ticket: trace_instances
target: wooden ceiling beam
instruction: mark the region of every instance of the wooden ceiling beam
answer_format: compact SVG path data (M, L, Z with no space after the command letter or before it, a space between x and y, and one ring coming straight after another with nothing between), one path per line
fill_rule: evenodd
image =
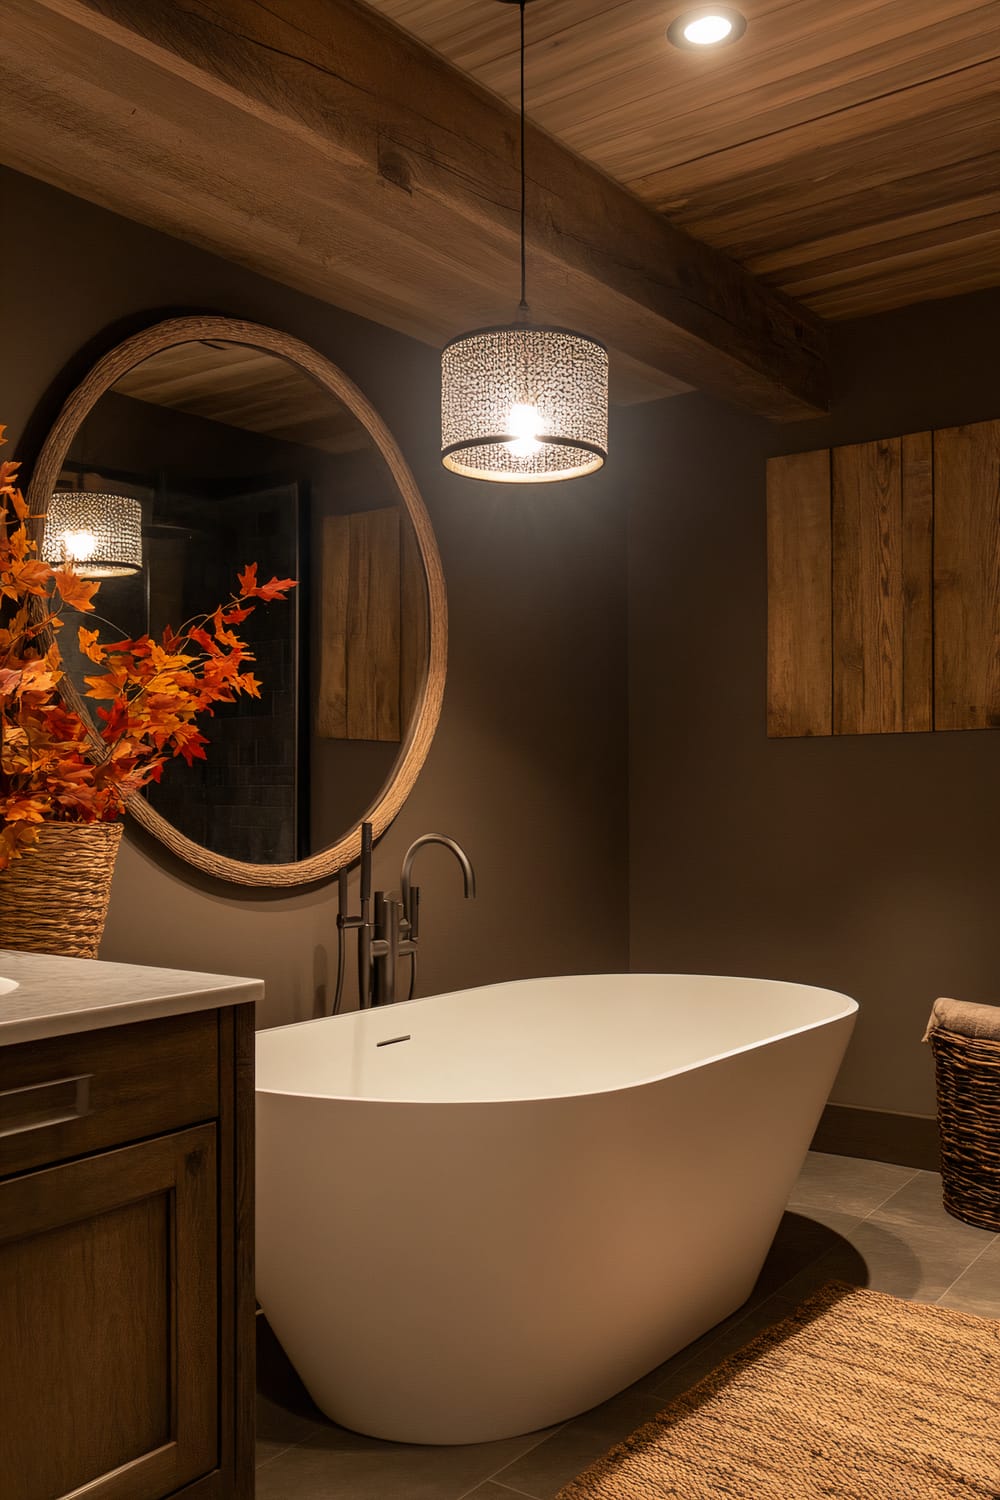
M348 0L4 0L4 44L0 57L3 158L7 164L326 300L431 342L512 316L516 301L518 246L517 118L508 106L377 14ZM693 386L780 420L812 415L828 407L824 325L816 316L682 231L540 130L528 127L529 292L536 319L575 326L609 344L617 397L646 400Z

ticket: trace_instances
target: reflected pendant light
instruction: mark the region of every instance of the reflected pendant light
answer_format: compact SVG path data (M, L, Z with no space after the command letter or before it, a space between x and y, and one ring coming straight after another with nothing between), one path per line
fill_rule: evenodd
M42 548L42 560L54 566L69 562L81 578L102 579L134 575L142 569L141 505L136 499L124 495L83 490L61 490L53 493L45 521Z
M525 89L524 0L500 0L520 5L520 213L521 291L518 323L475 330L451 341L442 352L442 464L459 475L496 482L548 482L578 477L599 470L607 456L608 392L608 353L603 344L578 332L531 323L526 296Z

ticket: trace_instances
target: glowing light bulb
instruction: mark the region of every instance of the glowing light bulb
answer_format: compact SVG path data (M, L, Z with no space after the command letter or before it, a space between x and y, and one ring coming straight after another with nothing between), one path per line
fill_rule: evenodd
M90 530L66 530L61 533L60 543L63 554L68 561L75 562L86 561L93 557L97 547L97 536Z
M542 445L537 436L543 429L542 419L535 406L527 403L513 403L508 420L508 430L516 435L514 439L505 443L505 447L514 457L527 458L540 451Z
M726 39L733 29L733 22L723 15L705 15L691 21L683 27L683 37L691 43L698 45L711 45Z

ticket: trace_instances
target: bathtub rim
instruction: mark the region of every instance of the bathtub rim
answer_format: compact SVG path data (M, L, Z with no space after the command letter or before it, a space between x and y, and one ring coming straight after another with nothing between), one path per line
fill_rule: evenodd
M854 1020L861 1008L857 999L823 986L792 981L750 976L658 972L610 973L600 972L569 975L546 975L503 981L399 1001L389 1005L322 1016L259 1030L255 1037L255 1050L260 1039L270 1034L352 1017L397 1011L454 996L478 994L513 985L540 984L552 979L567 980L590 978L621 979L645 978L729 980L756 985L776 985L828 996L844 1003L841 1008L816 1020L763 1036L748 1043L707 1055L686 1064L605 1088L591 1089L584 1093L567 1091L494 1097L419 1099L325 1092L263 1086L255 1079L255 1095L355 1105L379 1104L413 1108L433 1108L530 1104L613 1095L652 1085L844 1020Z

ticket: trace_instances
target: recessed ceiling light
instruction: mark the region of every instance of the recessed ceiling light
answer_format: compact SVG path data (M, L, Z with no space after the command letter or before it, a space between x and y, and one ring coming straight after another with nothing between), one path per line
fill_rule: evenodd
M667 31L668 40L677 47L690 50L698 50L732 42L742 36L746 29L746 19L741 13L727 6L702 5L685 11L672 22Z

